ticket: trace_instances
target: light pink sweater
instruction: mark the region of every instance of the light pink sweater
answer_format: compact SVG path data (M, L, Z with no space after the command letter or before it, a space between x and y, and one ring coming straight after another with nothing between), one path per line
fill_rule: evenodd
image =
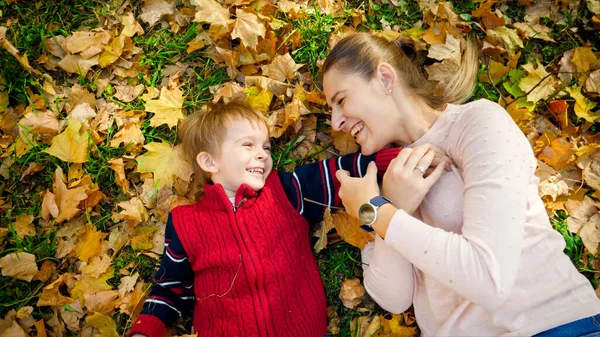
M538 193L538 178L534 175L536 161L526 138L502 107L486 99L462 105L450 105L426 134L409 147L430 143L442 147L459 168L445 173L429 192L413 217L401 210L392 217L385 241L379 237L363 250L364 280L367 291L385 310L398 313L407 310L412 303L423 336L528 336L568 322L600 313L600 303L590 284L576 269L563 251L566 242L552 227Z

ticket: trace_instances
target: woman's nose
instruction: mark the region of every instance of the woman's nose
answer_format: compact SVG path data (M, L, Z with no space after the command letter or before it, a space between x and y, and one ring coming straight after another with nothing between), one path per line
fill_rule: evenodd
M332 110L332 127L334 131L338 131L342 130L346 122L346 119L339 110L340 109L336 109Z

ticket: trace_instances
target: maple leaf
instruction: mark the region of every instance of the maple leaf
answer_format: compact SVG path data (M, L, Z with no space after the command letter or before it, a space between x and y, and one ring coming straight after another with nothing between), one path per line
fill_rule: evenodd
M271 137L277 138L281 137L288 128L293 125L296 125L300 118L302 114L308 113L308 111L298 98L294 98L291 103L287 105L283 108L275 111L269 116L267 120L267 124Z
M30 71L38 75L42 75L39 71L30 66L26 53L22 53L24 54L20 56L20 52L5 38L5 34L7 29L6 27L0 27L0 45L20 63L25 70Z
M88 198L85 187L77 187L70 189L68 189L65 183L64 176L62 169L59 165L55 171L53 186L53 192L56 205L58 209L58 215L55 220L60 223L66 220L70 220L82 210L78 208L79 202ZM55 207L54 206L50 204L47 208L51 215ZM48 202L51 203L51 198Z
M345 279L340 290L339 297L345 307L352 309L356 307L362 300L365 294L365 289L362 285L360 279Z
M552 29L544 25L539 23L539 18L538 22L516 23L513 24L525 38L535 38L550 42L556 42L553 38L548 35L548 33L552 32Z
M142 12L139 18L143 21L147 23L151 26L160 20L163 16L167 15L171 15L175 13L175 9L173 5L164 0L145 0L142 8Z
M112 318L108 316L102 314L98 312L94 312L93 315L87 316L85 320L86 323L95 328L99 331L101 336L106 337L120 337L116 330L116 324Z
M519 84L519 88L525 92L529 92L527 95L527 100L534 103L540 100L547 98L555 92L555 86L557 82L556 78L545 70L544 66L540 64L538 59L535 64L531 62L521 66L527 71L528 75L520 80Z
M73 301L73 299L65 296L61 294L59 289L61 285L65 283L66 274L61 274L59 278L50 284L44 287L36 305L38 306L62 306Z
M221 4L216 1L212 0L191 0L191 4L196 6L200 9L195 13L194 22L205 22L211 24L211 28L214 26L227 27L230 18L230 14L228 9L224 8Z
M0 268L3 276L7 276L30 282L38 272L35 255L23 252L14 252L6 255L0 259Z
M173 185L175 176L185 181L189 182L193 171L192 167L185 158L181 145L173 147L167 143L161 143L153 142L143 146L148 152L145 154L137 157L136 160L138 162L137 171L142 173L151 172L154 176L154 186L158 188L165 186L169 187Z
M182 91L178 88L167 89L166 87L161 87L160 99L153 99L146 101L145 107L147 111L152 112L155 114L150 121L150 126L158 126L166 124L171 128L177 125L178 121L184 118L183 109L183 105L184 99Z
M403 319L403 315L399 314L391 314L392 318L390 319L386 319L385 316L381 316L381 322L382 328L380 336L399 337L411 337L415 335L416 331L416 327L411 327L400 324Z
M110 141L109 146L117 149L120 145L122 143L127 146L131 144L135 144L142 145L145 141L145 137L142 131L138 125L134 123L127 123L115 134L114 138Z
M565 166L571 159L574 153L574 146L564 138L556 138L551 141L549 146L546 146L538 156L538 160L539 159L553 167L558 170Z
M78 241L75 250L75 254L81 261L88 262L91 258L100 254L102 250L102 243L104 238L106 234L102 232L97 230L94 226L90 224L86 224L82 233L78 237Z
M84 163L88 161L88 139L89 135L88 130L84 127L82 122L72 119L67 119L67 127L63 132L52 139L52 145L43 151L66 162L80 163Z
M18 320L10 320L8 319L3 322L3 325L7 323L7 326L3 326L2 332L0 333L0 337L27 337L28 335L23 328L17 321ZM39 331L37 335L40 335Z
M70 36L66 38L63 44L64 48L71 54L82 53L87 52L85 59L101 52L101 46L108 44L110 40L110 34L106 31L102 29L95 29L91 31L76 31Z
M600 69L592 72L586 80L585 84L585 88L587 92L592 93L596 93L600 92Z
M363 249L367 242L375 240L372 234L366 232L360 228L361 222L344 211L339 211L332 215L333 223L339 236L345 241L352 245L361 249Z
M140 199L136 197L132 198L132 199L125 201L119 203L118 206L124 209L119 213L113 213L113 220L122 219L127 220L128 227L132 228L136 225L148 219L148 214L144 205Z
M82 268L82 273L96 278L108 271L109 267L111 266L112 260L107 253L103 253L103 254L92 257L88 264L84 265Z
M313 236L317 237L319 238L314 247L315 251L318 253L327 246L328 242L327 241L327 233L333 229L334 227L333 223L333 219L329 208L326 208L319 229L314 232Z
M582 226L578 233L581 238L584 245L590 253L594 255L598 253L598 246L600 243L600 214L596 213L586 222Z
M596 102L589 101L586 97L582 95L580 86L574 85L576 86L568 87L565 89L576 101L574 110L577 116L584 119L589 122L595 122L600 116L597 112L590 112L596 106Z
M273 92L272 94L269 90L261 91L256 86L252 86L243 91L246 95L246 103L251 107L255 109L264 113L268 112L273 96Z
M589 71L591 67L598 64L598 60L596 56L590 47L580 47L574 49L573 55L571 59L571 62L575 67L578 72L585 72Z
M36 233L35 228L33 224L34 216L24 213L17 216L16 220L13 224L13 228L19 238L22 239L26 236L34 236Z
M333 138L333 145L340 153L342 155L358 152L360 146L355 142L354 138L349 133L341 131L333 131L332 129L331 134Z
M275 80L283 82L287 79L290 81L296 77L296 71L304 65L302 64L296 64L294 60L293 60L288 52L284 55L277 55L270 64L262 67L262 73L266 76Z
M600 191L600 158L596 157L590 160L590 164L586 165L583 171L583 178L586 184L591 187L597 191Z
M126 14L121 16L121 21L123 25L123 28L120 34L128 37L132 37L137 34L140 35L144 34L144 31L141 25L137 21L134 16L133 12L129 12Z
M118 296L118 290L104 290L106 291L93 292L89 292L84 294L85 305L89 312L95 312L110 316L114 313L115 309L115 301Z
M100 56L98 61L101 68L105 68L110 65L117 61L122 55L125 44L126 35L121 35L114 38L111 43L104 46L103 50Z
M244 46L256 49L258 42L258 37L265 37L266 29L263 23L259 19L255 12L248 8L236 8L236 18L234 27L231 33L232 39L239 38L241 42Z

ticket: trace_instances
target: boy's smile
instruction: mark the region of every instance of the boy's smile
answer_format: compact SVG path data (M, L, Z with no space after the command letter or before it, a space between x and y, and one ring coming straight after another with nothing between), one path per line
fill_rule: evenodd
M212 173L211 179L216 184L221 184L229 197L234 197L237 190L242 184L248 184L255 192L263 188L266 180L272 169L273 164L271 156L271 148L268 130L266 126L262 123L258 124L247 120L237 119L239 120L233 120L228 124L226 136L222 143L220 152L212 158L216 167L216 172Z

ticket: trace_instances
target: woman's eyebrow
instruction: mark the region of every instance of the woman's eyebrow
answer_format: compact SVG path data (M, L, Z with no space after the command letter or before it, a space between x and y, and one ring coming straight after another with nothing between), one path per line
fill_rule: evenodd
M348 90L342 90L337 92L336 92L331 99L331 104L335 104L334 103L338 94L346 92Z

